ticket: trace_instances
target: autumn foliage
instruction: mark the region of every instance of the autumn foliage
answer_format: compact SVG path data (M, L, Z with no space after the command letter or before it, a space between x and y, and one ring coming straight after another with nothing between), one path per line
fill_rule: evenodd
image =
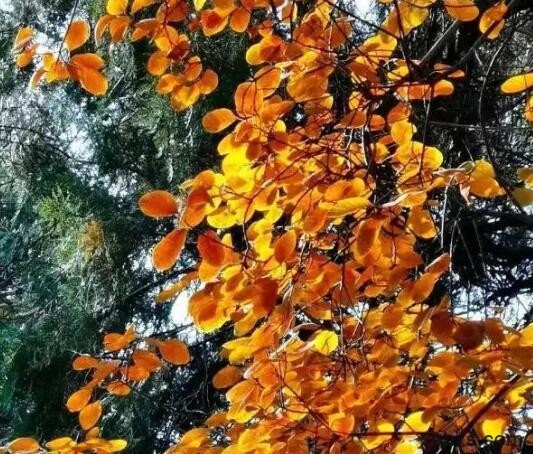
M233 104L207 113L201 121L206 132L219 135L220 172L206 170L184 184L185 198L160 189L141 196L140 211L151 218L171 218L175 225L152 249L153 267L160 272L174 268L186 243L195 238L199 262L157 296L158 302L168 301L197 280L204 285L190 297L188 310L198 330L207 334L231 323L235 335L219 352L228 364L213 377L213 386L226 392L228 411L211 415L203 426L187 432L166 453L341 453L378 452L417 453L427 433L451 437L459 447L470 437L505 435L528 401L533 363L533 325L516 332L497 318L471 319L454 315L447 297L435 300L433 290L454 259L444 249L428 259L419 252L420 245L437 237L441 230L434 217L442 202L438 193L456 187L468 203L477 198L508 197L523 207L533 202L533 169L517 169L522 186L513 190L503 186L489 159L466 162L458 168L443 168L444 156L435 144L425 143L424 125L412 116L416 104L454 95L454 84L466 76L459 66L429 64L423 55L406 61L398 46L413 30L423 25L433 9L442 8L456 21L476 21L483 38L493 40L501 34L509 8L502 0L481 12L472 0L382 0L389 16L356 46L352 16L334 1L184 0L108 0L106 13L93 29L95 41L148 40L154 48L145 68L157 80L155 87L180 112L216 90L219 77L190 51L193 34L215 35L227 29L248 35L252 43L245 54L252 76L235 89ZM190 360L188 349L180 340L141 335L131 326L122 333L109 333L103 338L104 356L78 356L72 369L90 372L90 381L67 399L67 410L77 414L86 436L83 441L63 438L44 444L47 453L116 452L125 448L125 441L100 439L97 427L109 395L122 397L165 365L185 366ZM30 28L20 29L15 41L16 62L21 68L36 63L31 85L72 79L92 95L105 95L108 85L101 56L80 51L91 36L88 23L73 20L58 52L41 51ZM511 97L533 87L533 73L514 75L500 85L502 93ZM11 453L45 450L33 439L17 439L5 448ZM334 74L342 74L346 82L340 92L331 88ZM533 98L528 96L525 117L532 121Z

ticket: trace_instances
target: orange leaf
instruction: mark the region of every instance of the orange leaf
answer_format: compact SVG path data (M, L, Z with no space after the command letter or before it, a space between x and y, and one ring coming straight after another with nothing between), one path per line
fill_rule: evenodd
M262 99L260 93L258 93L258 88L255 82L245 82L238 85L235 91L234 98L236 110L241 116L250 117L256 115L259 111Z
M429 210L425 210L420 206L415 206L411 208L411 210L407 222L407 226L416 236L427 239L435 237L438 233Z
M173 364L178 365L182 365L186 364L190 362L190 355L188 350L186 346L182 341L176 340L167 340L158 345L159 351L164 360Z
M96 367L98 365L99 361L96 359L90 356L78 356L74 361L72 366L73 370L84 370Z
M235 122L237 118L235 116L231 110L223 108L212 111L206 114L203 118L202 123L205 130L210 133L217 133L223 130Z
M56 451L63 452L60 450L70 450L67 448L71 448L77 444L69 437L60 437L62 438L57 438L50 441L46 443L46 447L50 449L55 452Z
M108 87L108 82L106 77L100 72L92 68L87 67L83 67L80 71L80 85L88 92L96 96L102 96L106 94Z
M491 30L487 35L487 39L495 39L499 36L504 25L504 21L503 19L506 13L508 8L504 1L502 1L487 9L483 14L480 19L479 26L480 31L485 34L490 28Z
M84 430L88 430L92 428L96 424L100 418L102 413L102 406L100 400L86 406L79 414L79 422L81 426Z
M13 49L15 51L17 51L25 46L33 39L34 34L33 30L29 27L24 27L19 29L15 38Z
M197 244L202 260L214 267L219 267L224 264L226 247L214 231L209 231L199 236Z
M220 15L217 11L213 10L205 10L201 12L201 22L203 31L206 36L211 36L220 32L225 28L228 22L228 16L224 16Z
M218 77L216 73L210 69L205 70L197 84L201 94L206 95L211 93L217 88L218 84Z
M142 213L147 216L155 218L166 217L175 215L178 211L178 204L175 197L169 192L161 190L156 190L143 195L139 200L139 206Z
M126 384L120 381L114 381L110 383L109 383L106 388L109 393L113 395L120 396L125 396L131 393L131 388Z
M134 14L142 9L146 8L152 5L157 1L155 0L134 0L132 5L131 8L131 13Z
M155 247L153 251L152 258L153 264L156 269L160 271L165 271L172 267L178 259L184 246L186 238L186 230L182 229L175 229L164 237Z
M358 255L362 257L369 253L372 248L377 240L379 236L383 222L381 220L371 219L361 221L356 234L356 240L355 247Z
M71 395L67 401L66 406L70 412L78 412L88 405L89 402L92 395L92 388L82 388Z
M132 357L134 360L136 365L144 368L150 372L157 370L161 366L161 362L159 358L154 353L144 350L138 349L133 353Z
M234 366L229 365L223 368L216 373L212 380L213 386L217 389L221 389L228 388L232 386L240 380L242 376L241 368Z
M287 261L292 255L295 251L297 238L295 230L290 230L279 237L275 243L274 248L274 255L276 259L279 263L283 263Z
M81 20L76 20L71 23L68 28L65 37L64 41L67 48L71 52L85 44L89 37L90 33L90 29L88 25L85 21Z
M137 382L147 380L150 376L150 371L144 367L139 365L131 365L133 366L126 367L121 370L123 374L127 380Z
M168 68L170 64L170 60L167 57L165 52L161 51L156 51L150 55L147 66L147 69L150 74L155 76L159 76L165 73Z
M484 326L481 322L473 321L463 321L456 329L454 334L454 338L458 344L460 344L464 349L469 350L474 349L481 345L483 341L485 332L484 331Z
M40 450L39 442L31 438L23 437L22 438L18 438L14 440L8 444L8 449L10 453L16 453L27 454L34 453Z
M105 66L105 62L101 57L96 54L90 53L86 53L84 54L78 54L72 57L70 61L69 60L69 65L73 66L76 68L86 67L98 70Z
M479 15L479 11L472 0L444 0L444 5L447 11L451 16L460 21L470 21L475 19Z
M230 20L230 26L232 30L238 33L245 32L249 24L251 16L250 12L244 7L240 7L235 10L232 14Z

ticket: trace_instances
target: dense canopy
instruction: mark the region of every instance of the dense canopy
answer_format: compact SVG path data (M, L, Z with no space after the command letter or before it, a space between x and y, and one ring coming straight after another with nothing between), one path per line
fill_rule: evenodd
M60 86L80 87L91 102L105 102L123 83L106 57L127 44L143 55L142 70L151 75L151 95L165 100L186 131L204 128L204 148L189 140L192 159L217 151L215 161L176 182L156 176L164 168L153 165L154 178L138 192L138 215L148 230L160 226L151 253L150 273L162 273L147 285L161 290L148 296L149 314L129 313L102 334L101 345L72 356L72 369L80 373L79 387L65 396L66 409L77 417L77 429L52 439L26 433L5 443L6 453L109 453L135 449L135 443L105 423L121 412L120 400L146 400L171 386L178 372L202 367L215 395L226 398L203 406L191 427L173 426L172 417L188 407L174 388L167 418L155 432L161 443L149 449L167 453L430 453L445 449L479 453L497 437L507 437L506 452L518 452L531 424L533 349L532 213L533 197L533 96L532 49L527 37L533 17L532 7L525 1L423 0L382 0L364 12L359 2L324 0L133 0L107 0L96 21L77 3L51 46L32 23L22 24L12 39L15 65L28 75L30 88L42 93L41 104ZM240 55L234 66L215 66L217 49L205 50L222 35ZM191 323L171 328L161 305L186 304ZM112 111L117 100L104 107Z

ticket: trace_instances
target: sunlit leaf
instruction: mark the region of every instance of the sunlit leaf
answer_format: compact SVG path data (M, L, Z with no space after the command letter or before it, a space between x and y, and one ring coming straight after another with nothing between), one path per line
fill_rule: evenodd
M313 339L313 345L314 349L324 355L328 355L334 351L338 346L339 342L337 334L331 331L327 330L322 330L317 332Z
M235 366L230 366L225 367L217 372L214 376L212 380L213 386L218 389L228 388L232 386L239 381L242 377L242 372L240 368Z
M214 110L208 113L203 117L202 124L205 130L210 133L217 133L223 130L235 122L236 118L232 111L228 109L223 108Z
M160 271L164 271L174 266L180 255L185 244L186 236L186 230L182 229L175 229L165 236L155 247L152 254L152 261L155 268Z
M71 23L68 28L64 40L66 48L70 51L75 50L80 47L87 42L90 34L90 29L88 25L85 21L81 20L76 20Z
M178 204L176 199L169 191L157 190L144 194L139 200L139 207L144 215L155 218L166 217L175 215L178 211Z
M158 347L160 353L164 360L169 362L175 365L184 365L190 362L190 355L188 350L186 346L182 341L176 340L168 340L159 344Z
M70 412L78 412L82 410L89 402L91 398L92 394L92 388L83 388L80 390L75 392L71 395L67 401L66 406Z
M81 427L85 430L92 428L99 420L102 414L102 406L100 400L86 406L80 411L79 416L79 422Z

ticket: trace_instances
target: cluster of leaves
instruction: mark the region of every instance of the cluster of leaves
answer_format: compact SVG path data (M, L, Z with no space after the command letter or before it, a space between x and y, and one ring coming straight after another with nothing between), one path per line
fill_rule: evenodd
M43 33L60 42L75 3L81 8L96 2L57 0L45 4L31 0L16 0L0 6L0 147L1 151L0 182L0 443L31 432L36 438L50 440L67 433L80 440L75 430L77 420L64 407L65 400L84 378L68 371L75 352L94 351L100 346L101 332L115 331L132 322L157 330L176 328L182 321L170 316L172 307L146 303L162 280L144 265L148 247L165 227L144 219L136 209L138 194L154 186L174 185L214 163L210 149L212 138L203 132L199 120L197 128L186 127L206 109L205 102L185 118L176 116L165 100L152 90L152 80L135 62L147 58L147 49L127 44L116 46L103 56L114 66L105 72L113 89L105 98L90 97L74 82L29 91L25 88L31 72L17 70L10 50L19 24L32 24L37 42L44 43ZM177 430L183 430L204 419L206 409L223 401L208 386L207 373L219 364L213 339L197 344L192 353L205 348L205 362L195 357L189 367L174 371L166 367L155 380L147 381L134 395L111 404L102 430L116 438L128 438L129 449L138 452L161 450ZM235 51L228 49L228 39L222 39L211 62L218 69L223 58L233 62ZM212 56L215 50L204 46L202 56ZM171 409L180 402L186 408L178 414ZM216 96L223 97L228 88L221 87ZM82 16L95 24L92 14ZM198 158L196 147L206 150Z
M453 95L456 83L466 75L459 66L402 58L401 43L442 6L434 1L391 1L386 19L358 44L349 14L336 2L321 0L307 3L289 2L216 3L204 11L205 2L195 2L204 34L213 35L227 26L258 39L245 54L253 76L234 90L234 108L218 108L205 115L201 124L213 135L229 129L216 148L222 157L220 172L206 170L181 186L188 193L182 204L168 191L149 192L140 199L141 211L152 218L170 217L176 225L152 250L154 268L164 271L174 267L189 237L195 238L199 260L191 270L157 297L165 302L197 279L203 286L189 299L189 312L198 330L209 333L231 323L236 337L223 345L222 356L230 363L213 377L213 385L227 391L228 410L208 417L204 426L187 432L167 453L213 452L234 453L263 452L417 452L428 433L436 433L463 447L469 437L496 437L526 423L520 413L528 404L532 383L533 324L516 330L494 317L476 320L454 314L448 297L437 297L436 287L450 268L450 255L442 250L422 256L420 246L440 234L434 216L442 204L437 194L457 187L464 199L508 197L521 208L532 203L531 168L517 169L523 185L511 191L502 185L490 161L471 160L456 168L443 168L444 156L440 149L427 143L427 124L416 124L413 114L418 105ZM101 398L90 403L93 393L128 394L133 383L148 379L166 361L182 365L189 359L180 341L137 337L132 328L123 333L107 334L103 342L112 359L76 358L74 369L94 369L92 380L66 402L70 411L78 412L82 429L92 431L102 415ZM187 22L193 32L198 26L196 12L189 17L184 2L163 2L152 19L133 28L132 37L144 30L159 48L148 63L148 71L161 77L157 87L168 86L177 110L193 104L204 91L199 61L185 61L187 37L167 30L171 22ZM512 3L497 2L481 14L471 0L445 0L444 8L456 21L477 21L483 39L497 39ZM126 16L127 2L110 1L100 29L109 26L113 39L122 39L133 22ZM113 452L124 447L105 441L93 449L69 439L54 452ZM518 93L531 88L531 73L511 77L500 88L506 94ZM8 452L37 452L41 449L34 439L17 439L7 447ZM133 2L131 14L159 2ZM333 82L341 76L350 89L335 91ZM180 15L166 11L172 6Z

